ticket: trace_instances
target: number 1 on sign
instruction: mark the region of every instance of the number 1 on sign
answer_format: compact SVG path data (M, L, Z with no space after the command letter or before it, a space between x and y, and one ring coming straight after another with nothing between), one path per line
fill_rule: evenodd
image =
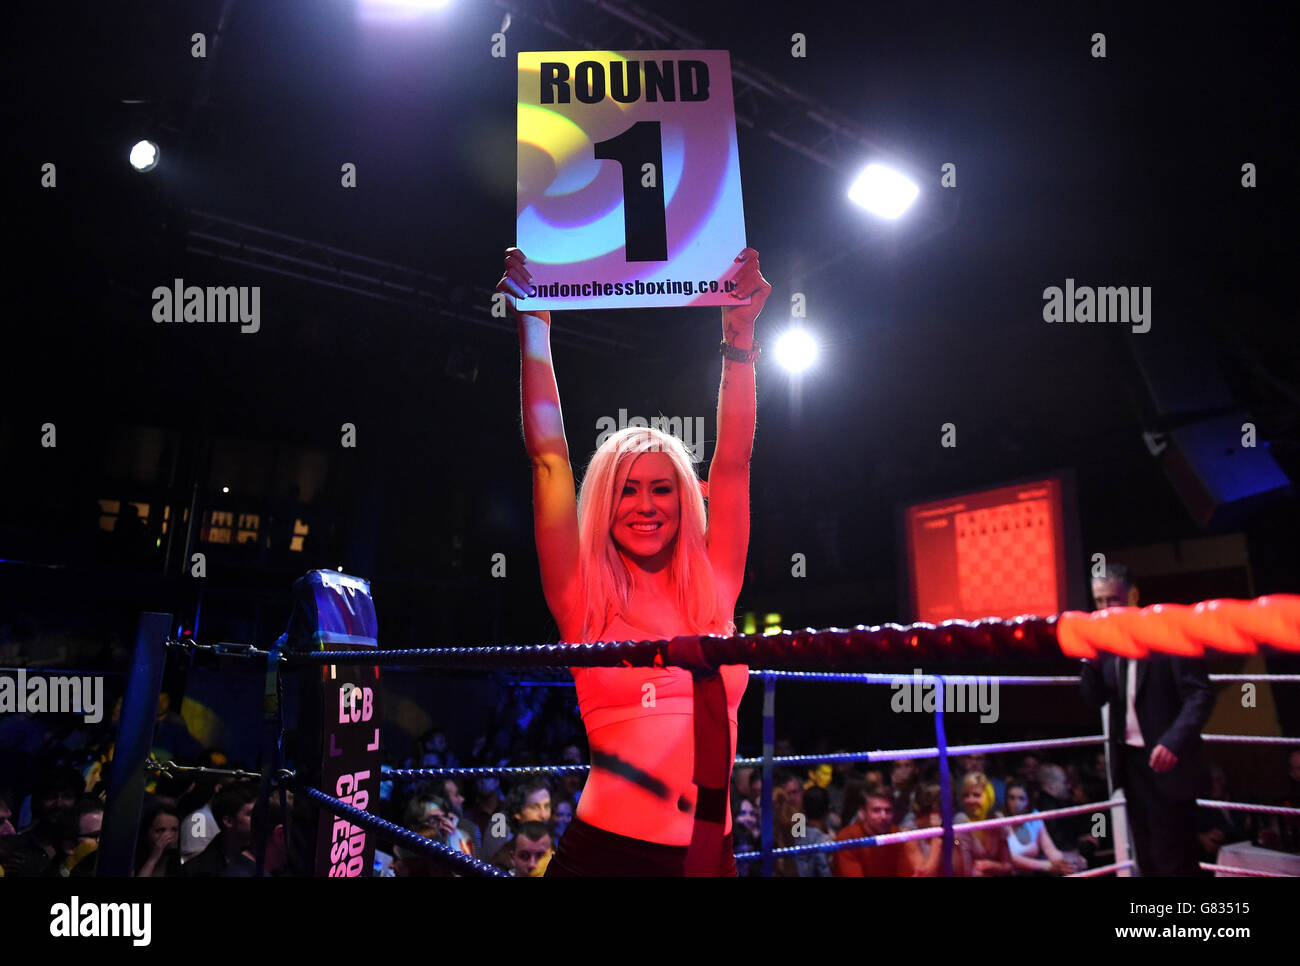
M662 172L662 148L660 121L639 121L616 137L593 144L595 159L616 161L621 166L624 200L626 257L628 262L667 261L665 205ZM644 165L653 165L653 170L643 174Z

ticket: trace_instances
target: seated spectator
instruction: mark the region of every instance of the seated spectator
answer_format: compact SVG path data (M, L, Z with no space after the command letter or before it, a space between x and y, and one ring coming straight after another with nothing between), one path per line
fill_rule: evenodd
M103 820L103 805L98 799L90 796L83 796L77 804L77 837L68 844L62 868L57 871L63 876L94 877L97 868L98 852Z
M806 769L806 779L803 785L805 791L814 787L820 788L824 790L830 787L834 772L833 766L827 763L823 763Z
M803 808L804 785L796 774L784 769L775 769L773 775L774 788L784 792L784 799L791 812L801 812Z
M1038 774L1040 789L1037 805L1040 812L1063 808L1076 804L1074 792L1068 784L1065 770L1059 764L1045 763L1039 766ZM1065 851L1076 851L1079 847L1081 838L1087 838L1089 831L1086 816L1066 816L1059 818L1045 820L1046 829L1052 841Z
M954 852L954 874L978 877L993 876L1010 876L1014 872L1005 828L991 828L957 834L957 847ZM972 772L963 776L960 793L960 802L964 813L954 817L954 824L976 821L1001 815L990 814L987 797L989 786L986 776L979 772Z
M164 805L157 805L145 812L137 839L134 873L137 877L177 877L181 875L182 866L179 851L180 833L180 817L174 808Z
M493 777L477 778L474 784L475 793L473 803L467 809L469 820L479 828L481 835L481 846L479 857L485 859L501 845L509 837L508 818L505 813L505 802L500 792L499 780ZM492 843L492 833L495 829L503 841Z
M550 785L542 776L515 784L510 791L505 804L505 811L508 821L495 820L484 832L484 842L483 859L493 861L503 846L507 844L519 826L525 822L538 821L550 827L552 815ZM497 864L505 867L508 862L508 853Z
M467 855L475 855L473 843L469 833L459 827L459 820L446 800L432 791L434 785L426 784L418 787L408 802L401 823L407 828Z
M1076 853L1073 858L1065 856L1053 842L1042 820L1034 820L1009 827L1007 840L1015 875L1067 875L1080 870L1083 866ZM1037 809L1030 812L1028 785L1020 779L1013 779L1007 786L1007 807L1010 815L1037 814Z
M573 819L574 815L574 804L566 799L561 799L554 804L554 838L558 842Z
M907 818L900 827L904 830L942 826L941 799L941 786L932 782L917 786ZM912 876L930 877L941 875L943 843L943 838L913 839L903 844Z
M75 846L80 830L77 809L66 806L47 807L46 799L36 796L32 807L38 816L24 831L6 839L3 857L6 877L40 877L60 875L67 856Z
M890 771L890 787L894 805L893 816L893 823L901 825L911 809L913 797L918 784L919 776L915 761L911 759L898 759L892 763Z
M255 842L253 828L253 814L258 795L258 786L252 782L238 782L225 785L212 799L210 807L218 832L203 852L184 865L183 872L186 877L228 877L233 878L254 877L256 868Z
M733 803L739 798L748 798L753 801L752 782L759 769L752 766L738 766L733 769L731 796Z
M12 817L11 795L7 792L0 792L0 837L16 835L17 831L11 821Z
M184 864L203 852L219 832L220 828L211 811L210 801L222 789L222 782L215 776L201 774L179 799L176 806L177 813L182 816L179 829L179 859Z
M456 821L457 826L463 834L464 841L458 847L469 854L477 856L482 850L482 832L471 820L465 817L465 799L461 789L460 779L448 778L443 780L442 786L445 799ZM469 848L464 847L467 841Z
M835 876L871 876L882 877L909 876L913 873L901 842L883 845L842 850L831 853L831 866ZM838 841L881 835L900 830L892 824L893 802L891 791L882 785L876 784L868 787L864 794L865 802L852 822L846 825L837 836Z
M1264 816L1264 825L1259 834L1259 843L1261 847L1290 852L1300 852L1300 818L1293 815ZM1300 749L1293 749L1288 753L1286 761L1287 773L1284 791L1274 804L1289 808L1300 808Z
M760 850L761 838L758 809L748 798L732 799L732 822L733 852L738 853ZM738 875L749 876L758 874L761 868L757 862L748 862L743 864L738 864Z
M826 828L825 820L829 809L829 797L825 788L815 785L804 790L803 800L805 821L802 836L794 836L796 845L811 845L833 840ZM800 877L830 877L832 873L827 852L798 853L795 857Z
M450 877L455 875L450 866L428 854L401 844L395 844L393 848L393 862L389 868L380 873L382 877ZM445 833L444 824L436 820L430 820L412 829L418 834L425 838L436 840Z
M793 835L797 815L802 817L802 804L803 788L797 777L786 773L788 780L783 783L777 782L771 805L773 812L773 848L786 848L801 844L801 840L797 842ZM782 856L774 860L773 875L779 877L797 877L799 873L798 865L793 856ZM793 797L796 792L798 798Z
M1214 863L1217 857L1221 845L1251 840L1251 830L1248 824L1249 816L1219 807L1199 807L1198 812L1198 840L1201 851L1200 861ZM1211 788L1208 799L1218 801L1228 801L1227 776L1221 767L1214 765L1210 769Z
M512 840L509 852L509 870L512 875L523 877L540 877L544 875L547 866L554 853L554 840L546 823L539 821L529 820L521 823Z

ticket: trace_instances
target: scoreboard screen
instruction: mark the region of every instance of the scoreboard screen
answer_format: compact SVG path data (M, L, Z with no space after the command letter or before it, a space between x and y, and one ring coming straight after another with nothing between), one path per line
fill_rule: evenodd
M929 622L987 617L1013 617L1025 614L1049 616L1068 608L1067 505L1064 480L1058 475L903 507L903 525L911 610L914 619Z

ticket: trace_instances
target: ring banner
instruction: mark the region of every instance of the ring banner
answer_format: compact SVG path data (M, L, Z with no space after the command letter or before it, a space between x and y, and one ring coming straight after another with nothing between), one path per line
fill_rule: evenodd
M526 255L536 293L518 303L522 309L627 308L748 304L729 298L728 283L740 267L733 260L746 244L729 52L725 51L535 51L518 53L517 150L517 245Z
M379 797L380 759L381 684L379 666L360 664L305 666L286 677L294 686L293 700L286 694L286 706L297 706L297 725L292 734L300 740L299 779L365 812ZM333 571L312 571L294 583L295 603L289 629L276 646L293 651L341 651L378 650L377 623L368 581ZM295 819L295 828L314 829L314 836L298 838L292 863L296 872L324 877L358 877L372 874L375 845L373 834L322 808L304 824ZM304 814L306 800L300 797L295 804L295 815Z

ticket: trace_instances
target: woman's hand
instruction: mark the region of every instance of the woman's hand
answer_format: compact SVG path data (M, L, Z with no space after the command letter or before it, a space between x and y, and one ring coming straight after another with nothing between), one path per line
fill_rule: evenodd
M539 319L549 325L551 320L549 310L520 310L514 300L528 298L532 290L532 277L526 266L527 259L519 248L511 247L505 251L505 272L494 290L505 294L507 307L517 322L525 316L531 316Z
M748 343L740 344L733 336L746 337L752 341L754 323L771 291L771 286L761 274L759 262L759 253L751 248L745 248L733 261L741 263L741 267L731 281L735 286L729 297L736 300L751 298L749 305L724 305L722 310L723 332L726 341L741 348L748 348Z

